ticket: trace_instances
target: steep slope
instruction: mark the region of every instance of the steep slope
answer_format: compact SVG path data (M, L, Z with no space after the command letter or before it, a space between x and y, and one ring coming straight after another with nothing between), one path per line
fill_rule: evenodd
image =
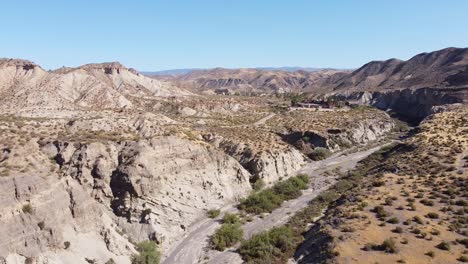
M406 61L394 59L383 61L373 61L366 64L349 74L343 76L337 79L330 78L324 81L323 85L334 90L376 90L387 89L410 88L420 88L435 87L439 88L450 87L458 87L468 85L468 48L448 48L428 53L422 53L417 55Z
M88 64L77 68L63 68L55 71L47 72L39 66L29 61L12 59L0 59L0 109L14 111L25 108L50 108L54 109L91 108L95 109L116 108L132 108L132 99L137 98L180 96L190 95L190 93L166 83L148 78L131 69L127 69L119 63Z

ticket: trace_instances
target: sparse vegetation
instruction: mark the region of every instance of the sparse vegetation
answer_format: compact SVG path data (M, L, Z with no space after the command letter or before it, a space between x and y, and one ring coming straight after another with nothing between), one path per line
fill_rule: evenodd
M213 248L220 251L224 251L227 248L232 246L241 240L243 235L243 231L240 224L237 219L234 223L228 222L223 223L220 228L216 230L215 234L211 237L211 241ZM232 217L227 221L232 221L233 219Z
M64 243L64 247L65 249L69 249L71 245L72 244L68 241L65 241Z
M296 198L302 194L301 190L307 189L309 179L307 175L297 175L299 176L292 177L284 181L277 182L273 187L257 192L253 193L241 202L238 208L248 213L258 214L263 213L270 212L279 207L284 201Z
M328 158L331 154L330 150L320 147L316 147L309 155L309 156L311 159L316 161L321 160Z
M22 206L22 210L24 213L31 214L33 213L33 208L31 204L29 203L26 204Z
M450 248L450 243L449 243L445 241L442 242L436 246L438 249L442 250L446 250L446 251L450 250L451 246Z
M146 240L148 241L143 241L137 244L136 249L138 252L138 254L133 255L131 259L132 263L133 264L159 264L160 260L160 254L158 250L157 251L156 243L153 241Z
M277 227L253 236L250 240L242 242L239 252L247 262L254 262L260 260L264 263L274 263L280 260L284 260L285 252L293 250L296 243L293 231L290 227Z
M215 218L219 216L220 214L220 210L218 209L212 209L207 211L207 216L210 218Z

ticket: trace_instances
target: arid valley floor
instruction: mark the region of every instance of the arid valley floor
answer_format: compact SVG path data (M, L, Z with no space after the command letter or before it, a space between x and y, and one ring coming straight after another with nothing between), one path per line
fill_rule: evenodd
M17 59L0 59L0 235L0 264L97 263L198 263L468 263L468 48L448 48L418 55L408 60L373 61L356 70L280 71L253 69L223 69L201 70L179 75L144 74L116 62L85 65L48 71L33 62Z

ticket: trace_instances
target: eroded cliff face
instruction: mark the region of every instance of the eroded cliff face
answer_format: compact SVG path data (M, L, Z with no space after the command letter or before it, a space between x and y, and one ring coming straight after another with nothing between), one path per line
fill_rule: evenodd
M329 129L325 132L307 131L296 131L280 133L277 136L284 141L279 144L273 145L267 150L264 149L258 150L255 146L225 138L211 133L202 136L207 142L223 151L237 160L245 169L251 173L251 181L253 182L260 177L267 185L271 185L281 179L293 176L309 159L315 148L324 148L334 152L346 149L361 144L365 144L379 139L383 137L395 127L394 121L386 113L383 118L381 117L374 119L363 119L348 128L333 129Z
M211 134L207 134L203 136L205 140L214 146L221 149L227 154L234 158L247 170L251 173L251 181L253 182L259 178L263 180L266 185L271 185L280 179L290 177L307 162L307 158L298 150L290 146L284 146L276 148L272 147L272 150L256 151L255 148L246 144L232 141L216 135Z
M361 104L368 104L383 110L388 110L396 113L412 121L418 122L432 113L431 111L432 107L437 106L458 103L467 103L468 99L468 88L447 88L443 89L431 88L423 88L419 89L405 89L374 92L345 92L332 95L336 97L343 99L355 101Z
M320 133L315 131L296 131L285 133L281 135L284 140L296 148L305 155L312 158L315 149L320 148L328 149L331 152L335 152L349 148L356 145L365 144L383 138L387 133L391 132L395 125L394 121L387 115L387 118L374 120L368 119L362 120L354 124L353 127L345 128L332 128Z
M33 164L29 169L0 178L1 196L0 231L3 235L0 239L0 255L9 263L22 263L27 260L39 263L87 263L85 258L103 263L111 258L118 263L128 263L135 247L128 241L155 240L164 248L184 233L186 228L209 209L219 208L228 203L233 203L250 192L249 173L233 158L202 142L195 142L175 137L162 137L148 140L121 142L72 143L68 142L31 142L20 149L7 154L3 161L21 166L27 162Z

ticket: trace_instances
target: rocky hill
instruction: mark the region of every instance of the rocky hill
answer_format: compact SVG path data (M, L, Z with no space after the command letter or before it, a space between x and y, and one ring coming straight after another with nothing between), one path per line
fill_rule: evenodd
M194 72L171 82L152 79L118 63L87 64L80 67L46 71L30 61L2 59L0 65L0 230L0 263L130 263L132 255L137 254L139 242L151 241L163 253L175 245L204 219L209 210L231 208L256 188L267 187L295 175L304 165L341 152L350 152L384 140L401 127L384 111L365 106L320 109L288 108L289 99L275 96L224 96L205 94L218 89L261 93L274 90L284 92L319 86L323 88L328 80L341 80L351 72L274 72L248 69L236 70L215 69L209 72ZM363 91L343 88L327 90L330 95L347 97L380 107L428 113L447 111L448 107L430 108L434 104L455 103L465 95L463 87L428 88L400 90L391 88L392 94L380 91ZM463 59L452 59L448 67L444 61L434 64L452 69ZM452 101L453 93L436 95L432 90L446 93L458 89L459 93ZM206 93L197 95L185 88ZM380 72L368 70L367 76Z
M463 87L468 85L468 48L448 48L428 53L422 53L417 55L406 61L402 61L397 59L391 59L384 61L373 61L348 74L340 76L335 76L324 81L322 85L333 90L376 90L406 88L428 88Z
M190 95L191 93L167 83L152 79L142 75L133 69L129 69L118 63L89 64L76 68L64 68L53 71L46 71L38 65L26 60L10 59L0 59L0 107L4 110L15 111L26 108L51 108L55 109L72 108L97 109L118 108L133 108L135 98L162 97L177 97Z
M252 69L227 69L219 68L208 70L199 70L176 76L153 76L153 77L172 81L181 86L198 91L213 91L223 89L227 90L231 93L239 92L244 93L269 93L308 92L314 94L320 94L334 92L367 91L382 91L390 89L419 88L443 88L466 87L468 83L468 48L447 48L437 51L419 54L406 61L391 59L384 61L372 61L353 71L326 69L311 72L307 71L287 71Z

